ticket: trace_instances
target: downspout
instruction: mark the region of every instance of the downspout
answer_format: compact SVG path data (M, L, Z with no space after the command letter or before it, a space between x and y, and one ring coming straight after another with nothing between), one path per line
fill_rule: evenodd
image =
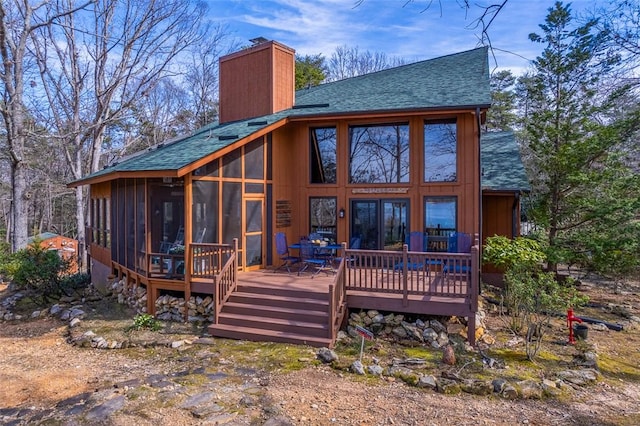
M482 263L480 259L482 255L483 227L483 213L482 190L482 165L481 142L481 123L480 108L476 107L477 128L478 134L478 160L479 182L479 212L478 210L479 218L479 227L478 231L479 239L478 255L479 257L478 261L479 265L478 278L478 295L481 291L480 278L482 274Z
M482 237L483 223L483 213L482 190L482 165L481 142L481 123L480 108L476 107L477 126L478 134L478 160L479 182L479 232L478 230L480 248L482 246L483 236Z

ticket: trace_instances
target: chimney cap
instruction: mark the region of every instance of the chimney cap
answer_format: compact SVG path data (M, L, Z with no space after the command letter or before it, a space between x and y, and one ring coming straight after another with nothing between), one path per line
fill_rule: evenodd
M257 37L249 40L253 45L254 46L270 41L264 37Z

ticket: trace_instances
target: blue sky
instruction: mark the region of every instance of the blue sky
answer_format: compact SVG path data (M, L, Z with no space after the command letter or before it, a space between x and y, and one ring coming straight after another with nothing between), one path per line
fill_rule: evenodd
M461 8L458 0L366 0L356 7L357 0L208 0L210 19L224 24L229 32L243 45L249 45L249 39L261 36L271 40L275 40L295 49L298 54L322 54L328 58L338 46L358 47L362 51L383 52L389 57L400 57L410 62L432 58L471 49L478 46L479 29L472 28L475 20L480 14L480 9L474 7L467 11ZM516 74L522 73L528 65L527 61L535 58L541 52L541 45L528 41L528 34L532 32L540 33L539 24L543 22L549 8L554 4L555 0L509 0L490 27L490 38L495 49L497 64L493 62L492 67L511 69ZM572 0L572 10L578 15L599 4L604 6L605 0ZM497 4L497 0L471 0L472 5Z

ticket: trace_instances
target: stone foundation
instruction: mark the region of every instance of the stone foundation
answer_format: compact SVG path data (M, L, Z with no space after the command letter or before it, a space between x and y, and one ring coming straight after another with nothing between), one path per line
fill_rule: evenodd
M186 308L185 307L185 299L166 294L157 298L155 302L156 318L163 321L173 321L180 322L184 321L185 315L185 308L188 309L188 322L213 322L214 310L214 302L211 296L191 296ZM140 286L133 286L127 290L124 280L114 282L111 286L111 290L112 294L120 304L124 304L135 309L139 313L147 313L147 293L145 288Z

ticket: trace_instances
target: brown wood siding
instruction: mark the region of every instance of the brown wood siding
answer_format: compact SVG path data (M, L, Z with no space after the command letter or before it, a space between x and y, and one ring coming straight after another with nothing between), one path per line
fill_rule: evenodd
M410 200L410 230L419 230L424 228L424 196L456 196L458 201L458 230L472 234L479 234L479 212L480 198L478 157L479 151L476 117L473 112L454 114L438 114L389 119L376 118L353 120L336 120L300 122L291 123L284 129L273 132L273 194L274 206L272 226L275 232L286 232L289 242L309 233L309 218L308 203L309 197L337 197L337 210L344 209L346 217L337 221L337 233L339 242L347 242L349 235L350 199L403 198ZM410 182L397 184L348 184L348 161L349 155L348 126L355 124L374 124L405 121L410 123ZM449 183L424 183L423 124L425 119L457 118L458 128L458 146L457 181ZM309 127L337 126L337 184L311 185L309 175ZM276 228L275 204L279 200L290 200L292 204L292 224L286 229ZM387 187L408 188L405 194L388 194L382 193L370 194L354 193L353 189Z
M284 232L290 244L298 240L302 231L301 217L304 213L299 202L301 197L298 191L298 182L306 176L307 167L305 163L301 163L301 159L304 154L302 150L303 143L300 138L300 126L287 126L272 132L272 179L273 185L272 200L273 209L271 229L273 233ZM291 221L290 226L278 226L277 207L277 202L291 202ZM277 262L277 257L274 240L273 246L274 262Z
M515 198L512 193L504 195L483 195L483 245L487 237L495 235L501 235L509 238L513 238L513 222L512 209L515 202Z
M271 113L291 108L294 104L295 88L295 60L293 50L284 49L278 45L274 45L273 54L273 74L272 95L273 101Z
M222 123L270 114L291 107L294 101L294 87L295 83L294 68L294 50L278 43L267 42L224 57L220 59L220 78L219 121Z
M111 248L95 244L91 240L91 235L86 235L87 241L89 241L88 248L88 252L92 260L96 261L110 268L112 259L111 256ZM92 184L90 187L90 199L103 199L105 198L111 200L111 181ZM113 232L114 224L111 222L111 232ZM88 220L91 221L90 211ZM114 204L110 203L112 208ZM113 241L112 237L110 241Z
M111 182L101 182L103 183L98 183L91 185L90 190L91 198L111 198Z
M484 194L483 197L483 247L486 242L486 238L496 235L505 236L509 238L513 238L518 235L513 235L513 205L517 202L513 193L506 193L504 194ZM483 273L501 273L501 270L491 265L483 265L482 269Z

